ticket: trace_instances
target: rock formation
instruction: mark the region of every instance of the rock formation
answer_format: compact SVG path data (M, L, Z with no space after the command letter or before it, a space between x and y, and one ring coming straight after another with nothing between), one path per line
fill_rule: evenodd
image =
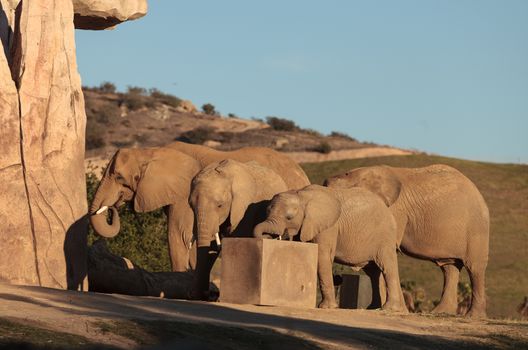
M94 30L111 28L122 22L137 19L146 15L147 11L147 4L146 0L73 0L75 16L74 15L75 28L80 29L90 29Z
M14 283L38 285L59 288L79 288L86 274L86 256L87 210L84 165L84 138L86 118L80 77L77 69L74 38L74 8L71 0L0 0L0 36L4 50L0 57L0 187L0 245L2 249L0 256L0 279ZM146 12L146 1L128 1L75 1L80 13L86 13L90 3L98 6L102 3L113 4L110 8L116 10L120 4L126 10L120 20L139 16L128 3L135 3ZM98 10L90 13L91 19L99 18L110 19L115 24L116 12L112 10L107 14L97 6Z
M190 113L194 113L198 112L197 108L194 105L190 100L182 100L176 109L179 112Z

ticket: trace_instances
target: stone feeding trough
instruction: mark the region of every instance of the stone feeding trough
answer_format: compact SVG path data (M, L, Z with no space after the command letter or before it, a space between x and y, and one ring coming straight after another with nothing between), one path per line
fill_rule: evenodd
M222 242L221 278L220 301L229 303L312 308L316 307L317 287L317 272L318 248L316 244L280 240L245 238L224 238Z

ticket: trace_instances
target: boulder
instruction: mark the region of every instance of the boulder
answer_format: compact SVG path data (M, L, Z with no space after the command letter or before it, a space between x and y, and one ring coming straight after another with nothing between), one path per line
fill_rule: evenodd
M148 7L146 0L73 0L75 16L74 15L75 28L80 29L98 30L111 28L123 22L140 18L146 15Z
M178 112L187 113L195 113L198 111L197 109L191 101L187 100L182 100L176 109Z

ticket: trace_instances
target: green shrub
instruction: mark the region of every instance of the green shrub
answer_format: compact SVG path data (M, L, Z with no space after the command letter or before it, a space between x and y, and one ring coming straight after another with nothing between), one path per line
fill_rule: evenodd
M273 116L269 116L267 117L266 118L266 122L273 130L282 131L294 131L298 129L298 127L293 121L286 119Z
M143 268L149 271L170 271L170 260L168 251L168 247L166 221L166 217L161 208L149 213L135 213L128 204L119 209L121 228L120 233L115 237L107 240L108 248L115 254L126 257ZM97 189L99 181L92 169L86 175L88 202L91 203ZM90 226L89 233L89 244L100 238Z
M215 110L215 106L209 103L205 103L207 104L202 105L202 109L205 114L210 115L216 115L219 113Z
M324 141L320 143L320 144L313 148L313 151L321 153L326 154L330 153L332 150L332 148L330 144Z
M178 137L175 140L193 144L203 144L205 141L213 139L216 135L214 128L207 126L203 126L187 131L183 133Z
M238 116L237 115L233 113L229 113L228 116L230 118L238 118Z

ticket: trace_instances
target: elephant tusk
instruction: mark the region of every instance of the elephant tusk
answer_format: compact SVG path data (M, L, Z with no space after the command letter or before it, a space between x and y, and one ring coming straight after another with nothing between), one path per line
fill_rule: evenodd
M188 247L189 251L192 247L192 246L196 240L196 237L193 235L190 242L189 243L189 249Z
M279 234L278 240L282 240L282 236L280 235Z
M221 245L220 236L219 238L219 233L217 233L219 232L215 233L215 238L217 246L220 246Z
M102 213L108 209L108 206L102 206L101 208L97 210L95 214L98 215Z

